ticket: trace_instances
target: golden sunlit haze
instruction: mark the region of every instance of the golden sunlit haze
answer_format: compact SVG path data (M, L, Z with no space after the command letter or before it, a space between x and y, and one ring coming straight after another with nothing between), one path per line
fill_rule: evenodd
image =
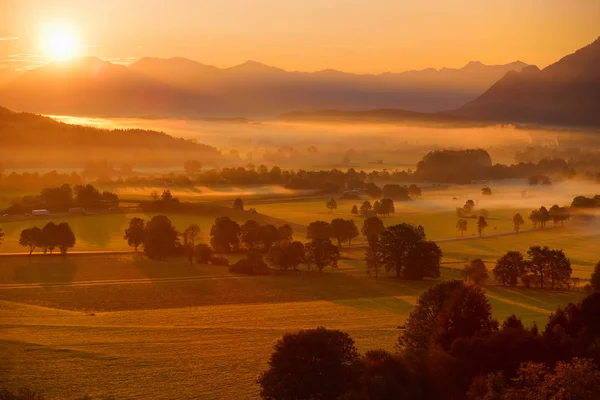
M42 46L45 56L51 61L63 61L78 56L79 43L77 34L73 28L65 24L57 24L53 25L49 25L42 33Z

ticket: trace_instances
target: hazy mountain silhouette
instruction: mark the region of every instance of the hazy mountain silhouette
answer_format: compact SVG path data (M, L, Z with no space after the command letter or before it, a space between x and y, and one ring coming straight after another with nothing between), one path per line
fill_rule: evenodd
M127 162L137 165L179 165L186 159L200 159L207 163L218 162L222 157L219 151L214 147L174 137L162 132L138 129L126 129L112 130L62 123L47 117L28 113L16 113L0 106L0 146L3 150L3 163L10 164L22 164L27 166L58 165L82 165L92 160L105 159L115 162Z
M112 64L93 57L65 62L52 63L24 73L0 89L0 102L14 109L34 112L77 115L126 116L272 116L294 109L316 110L334 108L344 110L353 110L369 108L402 108L415 111L430 112L455 108L475 98L508 71L522 69L526 64L519 62L495 66L487 66L474 61L459 69L444 68L440 70L429 69L376 75L361 75L332 70L313 72L291 72L253 61L223 69L182 58L163 59L144 58L128 67Z
M450 113L472 119L553 124L600 126L600 37L599 39L542 70L534 66L525 67L521 72L509 72L479 97Z

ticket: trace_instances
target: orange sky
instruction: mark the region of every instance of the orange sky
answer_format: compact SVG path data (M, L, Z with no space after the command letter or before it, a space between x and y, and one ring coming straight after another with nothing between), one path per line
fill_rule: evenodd
M493 65L519 59L542 67L591 42L600 35L600 0L414 0L101 0L0 0L0 65L22 67L44 62L42 33L48 24L68 24L78 34L81 45L79 53L127 63L142 56L165 57L182 56L224 68L251 59L287 69L309 71L331 68L352 72L375 73L432 67L460 67L474 59Z

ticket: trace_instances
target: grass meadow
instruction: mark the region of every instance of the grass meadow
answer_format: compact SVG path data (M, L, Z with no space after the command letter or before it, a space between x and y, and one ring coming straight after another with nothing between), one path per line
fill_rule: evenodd
M3 257L0 261L0 308L3 318L0 348L4 356L0 362L1 385L13 387L26 383L45 391L50 399L58 399L75 392L99 396L139 399L193 398L202 399L256 399L259 390L254 382L259 372L264 370L273 345L284 333L319 326L341 329L350 333L361 351L377 348L393 349L398 335L397 327L403 323L422 292L437 281L407 282L384 277L377 279L367 277L361 261L347 253L339 268L322 274L305 272L256 277L229 274L226 268L203 265L191 265L182 259L154 263L136 254L108 255L73 255L69 257ZM490 285L485 287L496 317L502 319L514 312L527 324L544 324L548 316L556 307L578 299L579 293L513 289ZM445 268L441 279L460 278L460 272Z

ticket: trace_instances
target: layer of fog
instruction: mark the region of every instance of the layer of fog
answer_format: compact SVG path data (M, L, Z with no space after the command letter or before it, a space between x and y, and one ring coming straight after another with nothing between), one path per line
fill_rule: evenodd
M154 119L109 119L54 116L58 120L69 123L88 125L105 128L139 128L159 130L177 137L181 137L217 147L227 156L231 165L244 165L248 163L308 168L351 167L366 169L399 168L414 168L417 162L428 152L437 149L481 147L489 151L495 163L513 164L515 151L533 144L552 147L558 143L558 134L554 131L531 130L505 126L462 128L446 127L442 128L411 126L391 124L340 124L288 123L276 121L265 121L258 123L239 123L211 122L198 120ZM377 160L382 160L383 164L374 165Z

